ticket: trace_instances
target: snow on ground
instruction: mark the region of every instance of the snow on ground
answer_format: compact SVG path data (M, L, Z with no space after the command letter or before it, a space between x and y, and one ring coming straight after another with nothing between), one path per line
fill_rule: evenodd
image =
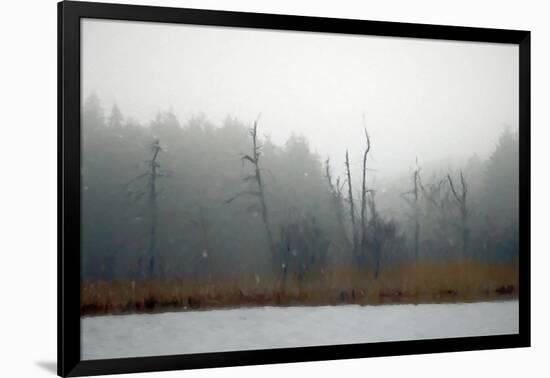
M436 304L365 306L353 305L309 307L268 307L202 311L176 312L167 313L89 317L82 319L82 359L114 358L256 349L358 343L433 338L489 335L518 333L518 302L514 301L461 304Z

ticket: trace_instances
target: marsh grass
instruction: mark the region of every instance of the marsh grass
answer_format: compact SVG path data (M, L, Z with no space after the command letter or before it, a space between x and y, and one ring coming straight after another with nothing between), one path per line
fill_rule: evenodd
M459 262L408 264L381 271L376 280L372 272L359 270L348 266L339 266L323 271L310 272L301 280L290 274L285 283L274 275L247 274L236 277L227 276L216 279L191 280L185 279L131 281L106 281L82 282L81 287L81 315L154 312L176 310L190 310L255 306L325 305L348 304L375 305L389 303L439 303L479 301L518 297L518 267L514 264L483 264L472 261Z

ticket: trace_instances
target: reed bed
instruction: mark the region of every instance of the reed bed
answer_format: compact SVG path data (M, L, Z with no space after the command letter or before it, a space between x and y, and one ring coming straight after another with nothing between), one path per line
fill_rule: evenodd
M290 273L284 283L280 276L251 274L213 279L192 280L188 279L95 281L83 282L81 286L81 315L90 315L155 312L177 310L194 310L251 306L331 305L344 304L376 305L390 303L437 303L482 301L518 297L518 268L516 264L484 264L472 261L459 262L406 264L383 270L376 279L372 272L359 270L348 266L338 266L331 269L307 273L301 280Z

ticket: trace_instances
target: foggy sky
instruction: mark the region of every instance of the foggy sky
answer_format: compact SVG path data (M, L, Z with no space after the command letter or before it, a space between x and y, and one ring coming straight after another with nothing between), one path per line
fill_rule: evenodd
M394 38L178 25L122 21L82 20L82 98L94 92L99 96L106 111L116 102L126 117L131 117L146 125L161 110L172 109L182 122L202 113L214 124L220 125L227 116L233 116L250 125L260 112L260 133L270 135L276 144L283 145L292 132L304 135L323 160L329 155L338 174L342 172L345 150L349 148L353 166L359 167L364 141L361 118L364 113L372 144L372 166L380 177L406 172L413 166L416 155L421 163L447 159L463 159L475 153L484 158L493 150L500 132L507 127L513 130L518 128L518 49L515 45Z

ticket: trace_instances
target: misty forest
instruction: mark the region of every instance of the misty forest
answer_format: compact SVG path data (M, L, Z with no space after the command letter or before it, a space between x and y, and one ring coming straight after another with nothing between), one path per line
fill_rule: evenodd
M228 117L220 124L212 124L206 115L180 119L171 111L161 111L148 124L140 124L114 106L105 109L97 95L87 96L82 109L81 197L82 201L82 314L88 314L269 305L296 305L466 302L518 296L518 133L503 129L487 159L473 155L459 164L423 162L421 150L403 171L408 173L384 182L375 180L376 170L371 168L371 156L380 147L369 133L369 117L357 114L356 137L362 141L362 151L350 151L342 144L339 163L318 154L305 137L295 132L283 145L275 144L262 129L262 116L245 120Z

